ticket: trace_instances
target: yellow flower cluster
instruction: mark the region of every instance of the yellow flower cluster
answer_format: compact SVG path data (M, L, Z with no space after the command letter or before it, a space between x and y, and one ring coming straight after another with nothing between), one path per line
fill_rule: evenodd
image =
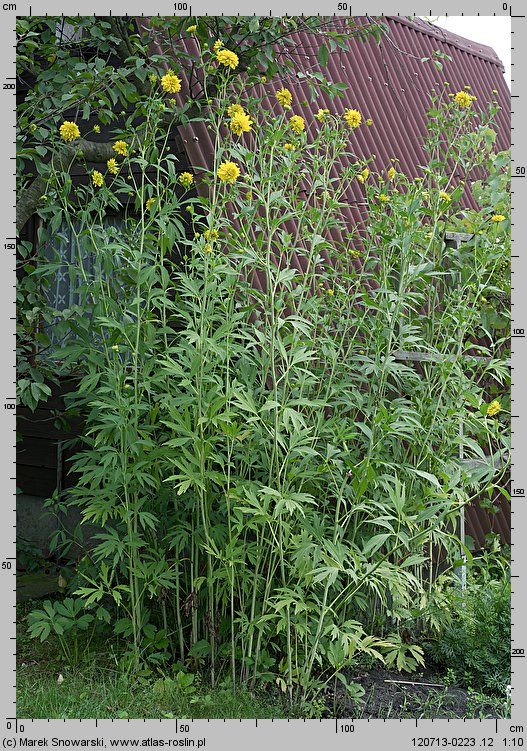
M497 400L493 400L488 406L486 412L487 417L491 417L497 414L501 409L501 405L499 401Z
M145 206L145 207L148 212L154 203L155 203L156 199L155 197L151 197L146 201Z
M473 99L466 91L459 91L455 94L454 98L459 107L466 108L470 106Z
M181 79L171 71L168 71L161 79L161 85L164 91L171 94L178 93L181 89Z
M233 113L232 118L230 124L231 131L236 135L240 135L244 132L249 132L254 122L248 114L241 107L241 112L237 111Z
M326 115L329 115L330 113L329 109L319 109L317 113L313 116L321 122L324 122Z
M451 196L447 193L444 191L440 191L439 195L440 199L448 203L451 202Z
M396 173L396 171L394 167L393 166L388 170L387 175L389 180L392 181L394 180Z
M239 58L237 54L229 50L223 48L216 51L216 58L219 63L234 70L238 66L239 62Z
M197 25L191 25L186 29L187 33L193 33L197 31Z
M93 126L93 131L98 134L100 134L101 130L99 124L98 126L97 124Z
M219 234L215 229L209 230L211 229L208 229L204 231L203 235L206 241L214 240L218 239L219 235Z
M369 168L365 167L360 175L357 176L357 180L361 183L365 183L365 182L368 178L370 174Z
M102 173L96 170L93 170L92 175L92 182L95 187L101 187L104 183L104 179Z
M278 101L284 108L289 109L292 103L292 95L288 88L282 88L275 92L275 96Z
M188 172L185 171L179 175L179 182L184 188L189 189L193 183L194 182L194 178L192 174Z
M346 109L344 116L344 118L350 128L354 129L360 125L362 121L362 117L359 111L355 109Z
M118 140L113 146L114 151L118 154L124 157L127 156L128 152L128 147L127 143L121 140Z
M116 158L112 158L107 161L107 168L109 173L115 175L119 172L119 167Z
M232 118L236 113L238 113L243 114L245 111L243 107L239 104L232 104L227 108L227 112L228 116Z
M284 144L284 150L289 151L293 151L295 148L295 146L291 143L287 142L289 143Z
M301 132L305 130L305 122L303 118L297 115L293 115L289 121L291 128L296 134L300 134Z
M378 197L380 202L388 202L389 200L389 199L388 195L381 193Z
M491 221L498 223L504 221L506 217L500 214L496 214L491 217Z
M222 40L216 40L213 46L213 51L216 53L223 48L224 45Z
M240 174L240 170L237 164L233 162L229 161L224 161L219 167L217 173L218 179L222 182L230 184L234 183L238 178Z
M80 138L80 131L76 123L68 121L64 121L62 125L60 126L59 131L61 137L64 141L69 142L73 141Z

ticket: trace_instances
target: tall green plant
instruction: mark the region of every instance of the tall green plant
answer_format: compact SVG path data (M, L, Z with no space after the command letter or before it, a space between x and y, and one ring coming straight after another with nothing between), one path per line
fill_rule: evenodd
M492 465L472 475L458 464L460 444L467 456L504 449L507 442L501 414L487 408L487 392L463 357L468 347L493 356L483 371L503 389L508 377L499 359L505 336L486 325L489 342L479 343L481 316L467 290L487 282L506 254L506 222L491 220L505 209L505 157L493 157L488 133L493 112L477 114L475 107L437 101L431 114L430 163L418 181L398 173L397 166L385 165L379 173L352 154L353 130L361 125L359 112L321 111L312 122L303 120L289 91L276 85L282 113L265 112L262 98L249 98L228 73L234 54L219 44L216 50L203 49L204 92L209 64L223 70L214 108L204 116L215 136L214 164L204 178L207 196L191 197L192 174L179 174L166 145L161 97L154 88L142 105L146 120L138 139L131 121L119 141L122 160L78 193L80 227L74 222L69 189L58 171L55 186L78 246L78 259L71 272L83 301L78 316L64 319L70 338L59 354L65 369L81 361L84 371L72 401L88 414L84 445L72 467L81 477L69 500L81 507L84 520L101 526L78 596L115 608L114 632L130 640L123 664L130 669L173 657L210 668L212 682L226 669L234 681L275 680L289 695L318 693L335 675L348 685L342 672L360 653L410 669L423 660L421 647L403 642L398 627L430 617L434 597L432 549L441 550L447 571L456 568L462 546L455 532L460 509L501 476ZM498 191L470 221L479 223L472 244L446 258L442 230L463 220L457 204L464 187L450 188L453 174L461 163L468 177L486 145ZM369 211L368 226L352 234L340 214L351 180L361 181ZM135 210L122 230L103 229L105 212L132 191ZM419 372L393 355L397 349L419 350L435 358ZM97 260L91 273L82 265L86 246ZM459 436L460 418L469 428ZM49 263L34 273L51 273ZM443 131L450 140L445 155Z

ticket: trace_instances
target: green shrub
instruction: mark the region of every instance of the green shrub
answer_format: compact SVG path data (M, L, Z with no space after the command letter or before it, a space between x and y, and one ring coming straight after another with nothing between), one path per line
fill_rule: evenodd
M510 579L506 573L500 579L492 579L480 575L469 581L465 592L453 587L449 593L451 615L437 637L426 645L426 652L437 665L448 670L459 684L484 692L497 693L505 693L506 687L510 682Z

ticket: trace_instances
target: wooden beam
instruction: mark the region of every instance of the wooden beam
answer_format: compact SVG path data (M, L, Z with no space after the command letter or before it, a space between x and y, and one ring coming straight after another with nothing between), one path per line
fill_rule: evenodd
M391 353L397 360L419 362L434 362L438 363L447 362L456 362L460 359L468 363L473 362L479 362L487 364L493 361L493 358L473 355L449 355L437 353L431 353L414 351L396 350ZM508 367L511 367L511 358L500 361Z
M467 469L475 469L487 467L492 467L495 469L501 469L508 463L509 459L508 453L503 456L490 456L485 459L480 458L464 459L459 461L460 465Z

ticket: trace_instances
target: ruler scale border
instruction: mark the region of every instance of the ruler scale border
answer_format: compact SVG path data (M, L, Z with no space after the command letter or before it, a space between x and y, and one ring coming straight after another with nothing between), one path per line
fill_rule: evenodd
M15 360L15 217L14 130L16 123L16 98L12 86L16 82L14 25L17 15L88 15L79 0L65 3L52 1L37 3L0 3L0 33L3 76L4 116L1 120L3 172L3 221L0 276L3 286L1 335L5 362L1 372L2 417L0 462L3 471L4 501L2 513L0 560L0 581L6 612L0 626L3 661L0 720L4 748L31 745L70 747L85 739L87 745L111 748L111 740L138 739L137 746L155 745L220 749L265 748L274 743L281 747L300 742L310 749L329 742L335 750L366 741L374 747L382 742L396 751L420 747L459 746L506 748L523 747L523 707L527 708L527 618L526 585L527 546L521 544L521 535L527 534L526 490L527 480L521 455L527 448L527 395L522 377L527 372L526 357L527 301L521 287L527 280L527 267L522 252L522 241L527 235L527 220L521 204L527 203L527 178L512 181L512 325L513 329L511 377L512 383L512 605L512 704L511 719L395 720L270 720L25 720L16 718L15 669L16 639L16 565L15 394L16 381ZM387 2L381 4L347 3L349 15L456 15L507 16L511 17L512 76L511 89L512 145L512 174L522 178L527 166L527 147L521 139L527 125L526 94L520 94L527 81L527 22L521 2L469 2L444 2L438 7L416 8L414 4ZM107 4L97 2L96 15L277 15L331 15L332 5L322 8L312 0L292 0L278 7L257 5L254 1L213 3L205 1L158 3L145 14L143 5L135 0L125 3L118 1Z

